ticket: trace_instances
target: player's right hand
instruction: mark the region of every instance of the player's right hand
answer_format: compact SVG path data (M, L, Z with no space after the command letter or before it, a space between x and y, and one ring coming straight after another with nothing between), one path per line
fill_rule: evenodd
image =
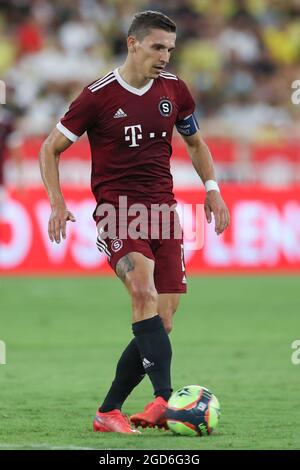
M73 214L69 211L65 205L59 205L57 206L53 206L52 209L48 224L48 232L51 242L55 241L56 243L60 243L62 237L64 240L66 237L66 222L69 221L75 222L76 220Z

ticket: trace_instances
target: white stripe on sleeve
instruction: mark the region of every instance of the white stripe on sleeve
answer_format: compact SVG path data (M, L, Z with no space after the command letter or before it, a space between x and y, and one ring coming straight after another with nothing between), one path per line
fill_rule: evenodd
M56 125L56 128L66 137L73 142L76 142L79 138L80 137L76 135L70 131L64 126L60 123L62 122L58 122Z

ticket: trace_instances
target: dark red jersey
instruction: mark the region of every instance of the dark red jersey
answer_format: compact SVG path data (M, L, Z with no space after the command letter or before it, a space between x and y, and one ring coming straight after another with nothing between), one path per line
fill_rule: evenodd
M149 82L145 87L138 89L126 84L116 69L85 88L73 103L57 127L67 138L74 142L86 131L90 142L92 158L92 167L91 184L97 203L110 202L117 205L119 196L127 196L129 204L140 202L145 204L158 203L174 203L172 176L170 172L170 159L172 152L171 141L174 125L181 122L194 112L195 103L185 83L173 74L162 72L158 78Z

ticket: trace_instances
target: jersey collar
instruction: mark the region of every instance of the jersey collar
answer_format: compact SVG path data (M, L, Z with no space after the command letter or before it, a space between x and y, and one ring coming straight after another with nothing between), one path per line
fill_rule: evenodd
M114 71L115 76L119 84L128 91L139 96L141 96L143 95L151 88L154 81L154 79L151 79L144 87L140 88L136 88L130 85L124 81L120 74L118 70L118 68L117 67Z

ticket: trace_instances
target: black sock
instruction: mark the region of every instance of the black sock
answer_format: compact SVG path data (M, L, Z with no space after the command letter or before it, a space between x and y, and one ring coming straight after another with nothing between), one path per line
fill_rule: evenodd
M170 371L172 352L170 340L159 315L157 315L151 318L134 323L132 327L142 360L145 371L149 377L153 386L155 396L162 396L165 400L169 399L172 393Z
M117 365L115 378L107 395L103 403L99 409L102 412L107 412L116 409L120 409L126 399L132 391L141 381L145 375L145 371L143 367L138 347L137 347L135 337L128 345L122 354Z

